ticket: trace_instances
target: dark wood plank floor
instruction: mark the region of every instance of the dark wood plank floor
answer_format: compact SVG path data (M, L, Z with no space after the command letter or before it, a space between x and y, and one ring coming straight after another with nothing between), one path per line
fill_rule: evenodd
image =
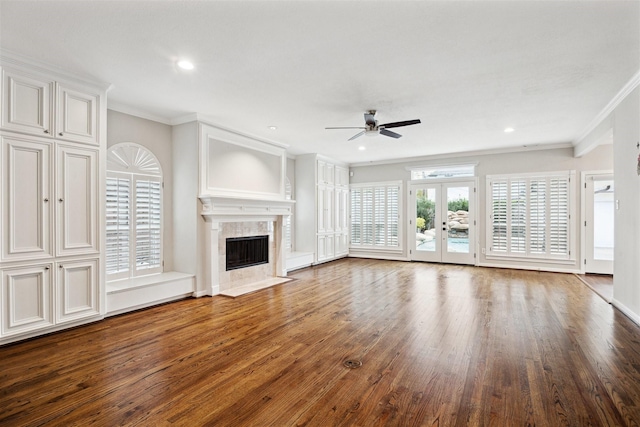
M483 426L490 425L507 426L628 426L640 424L640 329L585 286L573 275L431 264L347 259L293 273L296 281L234 299L222 297L190 299L108 319L95 324L0 348L0 426L74 425L210 426ZM346 358L363 362L357 370L342 366Z
M613 296L613 275L589 274L578 274L577 277L587 286L609 303L611 303Z

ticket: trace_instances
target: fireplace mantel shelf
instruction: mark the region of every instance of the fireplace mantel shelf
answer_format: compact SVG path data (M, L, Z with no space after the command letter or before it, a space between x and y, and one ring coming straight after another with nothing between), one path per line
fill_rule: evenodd
M226 196L200 196L199 198L203 204L201 214L207 219L211 220L241 216L244 217L271 217L281 215L291 215L295 201L291 200L277 199L260 199Z

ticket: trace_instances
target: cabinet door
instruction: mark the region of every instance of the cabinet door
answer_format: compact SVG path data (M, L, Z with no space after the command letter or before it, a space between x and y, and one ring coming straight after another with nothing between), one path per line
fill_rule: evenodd
M28 76L4 68L2 78L2 128L9 130L28 133L39 136L53 136L52 121L52 109L53 81L32 76Z
M329 259L334 257L335 255L335 238L333 234L331 234L326 236L325 247L326 258Z
M333 186L335 183L335 176L334 171L335 173L335 167L333 164L327 163L325 165L325 180L327 185Z
M347 212L348 194L348 190L341 188L336 188L335 207L335 232L342 232L346 231L348 227L347 222Z
M83 143L98 144L97 132L98 130L97 122L98 116L98 96L71 89L60 84L57 85L57 106L56 115L57 119L56 126L57 138Z
M51 302L52 293L51 288L51 264L42 264L44 265L27 266L2 270L2 290L0 295L2 312L0 335L7 336L38 330L53 325L53 320Z
M325 224L324 231L328 232L332 232L334 230L335 218L335 191L334 187L327 187L325 190L325 198L324 202L325 206Z
M348 254L348 244L349 242L348 237L349 237L347 233L343 233L339 234L336 234L335 237L336 240L335 245L335 256L343 256L347 254Z
M319 160L317 162L317 184L326 184L326 162Z
M348 169L340 166L336 166L335 169L335 185L339 187L348 187L349 181L348 173Z
M2 151L0 155L2 167L2 171L0 176L2 195L0 202L2 214L2 221L0 227L2 239L2 247L1 260L6 261L14 261L48 257L52 256L51 237L52 202L50 201L52 180L50 176L51 162L51 144L45 140L41 141L1 136Z
M316 230L319 234L326 231L326 221L327 209L325 201L326 201L326 196L327 188L324 186L317 186L317 198L316 202L317 214L317 223Z
M63 262L58 264L58 274L56 282L56 304L55 315L56 323L62 323L100 314L99 309L97 269L97 259L92 260L72 261Z
M62 145L58 145L56 154L57 174L56 187L57 221L57 235L56 244L58 256L98 253L98 235L97 200L98 189L97 150L92 150Z
M317 253L316 255L317 261L322 261L326 259L327 259L326 242L326 235L318 235L316 239L317 241Z

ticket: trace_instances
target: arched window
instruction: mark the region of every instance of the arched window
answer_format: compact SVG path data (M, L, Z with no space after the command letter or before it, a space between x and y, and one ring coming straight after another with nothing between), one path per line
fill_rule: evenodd
M106 211L106 268L107 280L115 280L162 272L162 173L160 165L156 157L144 147L133 143L120 143L111 147L107 154Z

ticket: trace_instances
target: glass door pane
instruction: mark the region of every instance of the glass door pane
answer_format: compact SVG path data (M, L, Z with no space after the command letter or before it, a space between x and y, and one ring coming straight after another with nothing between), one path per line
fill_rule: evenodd
M593 259L596 260L604 260L613 261L614 239L614 191L613 180L606 181L594 181L593 197Z
M416 250L421 251L436 252L436 216L436 188L421 188L416 191Z
M447 244L446 251L454 253L470 253L469 234L469 186L461 186L459 187L449 187L446 192L447 218Z

